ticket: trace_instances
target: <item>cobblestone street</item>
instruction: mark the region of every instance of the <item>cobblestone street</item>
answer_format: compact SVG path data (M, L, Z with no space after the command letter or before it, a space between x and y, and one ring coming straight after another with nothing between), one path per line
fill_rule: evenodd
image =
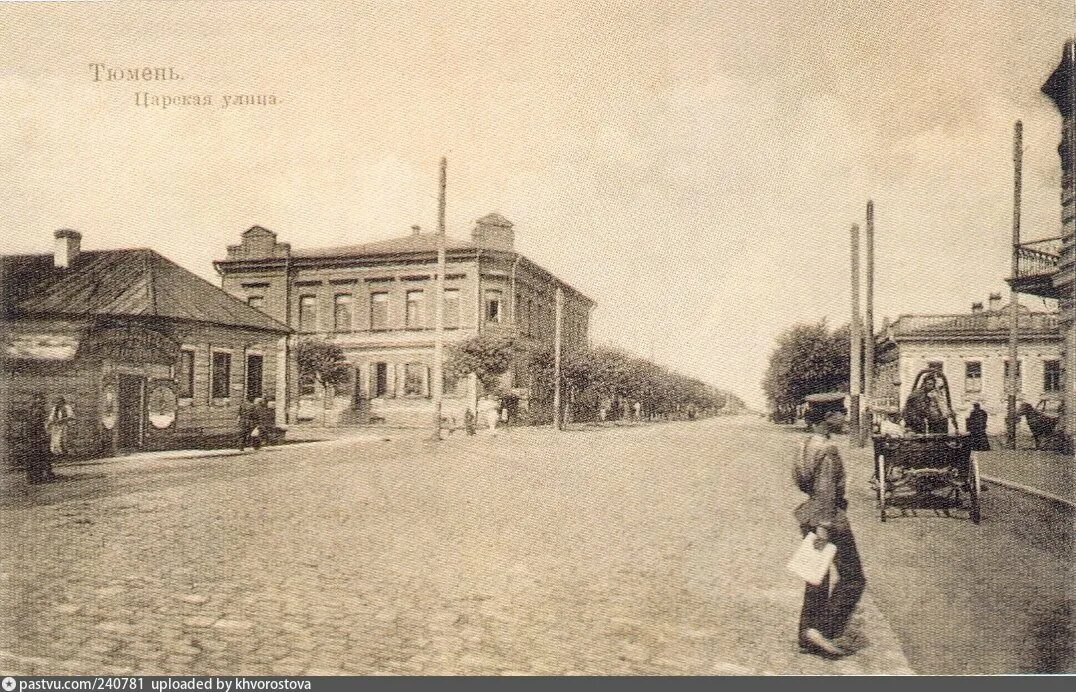
M856 655L834 663L797 653L794 635L802 587L783 569L798 539L790 510L800 500L787 478L790 451L799 437L749 417L555 434L551 430L520 429L472 438L455 435L439 445L418 438L294 444L231 457L177 460L152 464L130 460L64 470L70 480L42 487L24 487L9 474L0 511L6 556L0 582L4 649L0 665L8 673L592 674L906 673L937 672L908 664L901 640L875 603L888 602L895 610L914 608L891 583L899 564L911 560L924 532L970 532L970 523L924 521L917 524L888 523L885 538L873 517L864 477L849 479L855 522L870 585L853 627L864 647ZM1038 571L1043 590L1067 583L1065 556L1055 545L1011 556ZM947 613L936 612L922 620L945 627L978 631L973 622L946 622ZM937 580L924 579L928 602L946 600ZM1013 502L1000 490L989 499L983 529L991 519L991 502ZM1013 605L997 596L990 606L1002 618ZM982 582L990 573L963 576Z

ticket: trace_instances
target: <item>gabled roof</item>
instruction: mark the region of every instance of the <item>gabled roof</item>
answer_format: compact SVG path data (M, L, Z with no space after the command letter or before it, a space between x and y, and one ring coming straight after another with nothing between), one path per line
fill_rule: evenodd
M299 258L346 257L359 257L375 255L386 255L419 252L436 252L438 233L422 233L393 238L361 244L315 248L298 248L292 250L292 256ZM476 249L480 247L473 242L446 236L446 250L463 250Z
M55 267L52 254L8 256L0 256L0 289L3 315L8 318L36 314L148 316L196 321L285 333L290 329L148 248L81 252L67 269Z

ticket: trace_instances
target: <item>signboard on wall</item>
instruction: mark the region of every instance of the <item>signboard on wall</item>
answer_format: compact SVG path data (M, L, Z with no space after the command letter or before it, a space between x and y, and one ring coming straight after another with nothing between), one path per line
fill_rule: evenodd
M90 331L79 347L79 356L105 359L125 363L147 363L174 364L179 354L179 344L170 337L160 332L136 326L98 328Z
M163 429L171 427L176 419L178 400L174 385L171 381L157 380L150 383L148 388L147 405L147 413L150 424L157 429Z

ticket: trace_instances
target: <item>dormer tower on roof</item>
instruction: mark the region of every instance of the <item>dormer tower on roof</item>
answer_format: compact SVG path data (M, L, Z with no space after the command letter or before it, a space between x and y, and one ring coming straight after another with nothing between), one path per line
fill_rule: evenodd
M490 213L478 219L472 233L472 239L479 247L510 252L514 252L514 234L513 225L508 219L497 213Z

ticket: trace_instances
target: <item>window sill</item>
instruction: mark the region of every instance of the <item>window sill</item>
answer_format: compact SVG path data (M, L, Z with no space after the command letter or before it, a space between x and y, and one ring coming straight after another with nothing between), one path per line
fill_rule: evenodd
M231 397L218 398L220 397L214 397L211 401L211 406L224 407L230 405L231 401Z
M182 408L185 407L193 407L193 397L177 397L177 406Z

